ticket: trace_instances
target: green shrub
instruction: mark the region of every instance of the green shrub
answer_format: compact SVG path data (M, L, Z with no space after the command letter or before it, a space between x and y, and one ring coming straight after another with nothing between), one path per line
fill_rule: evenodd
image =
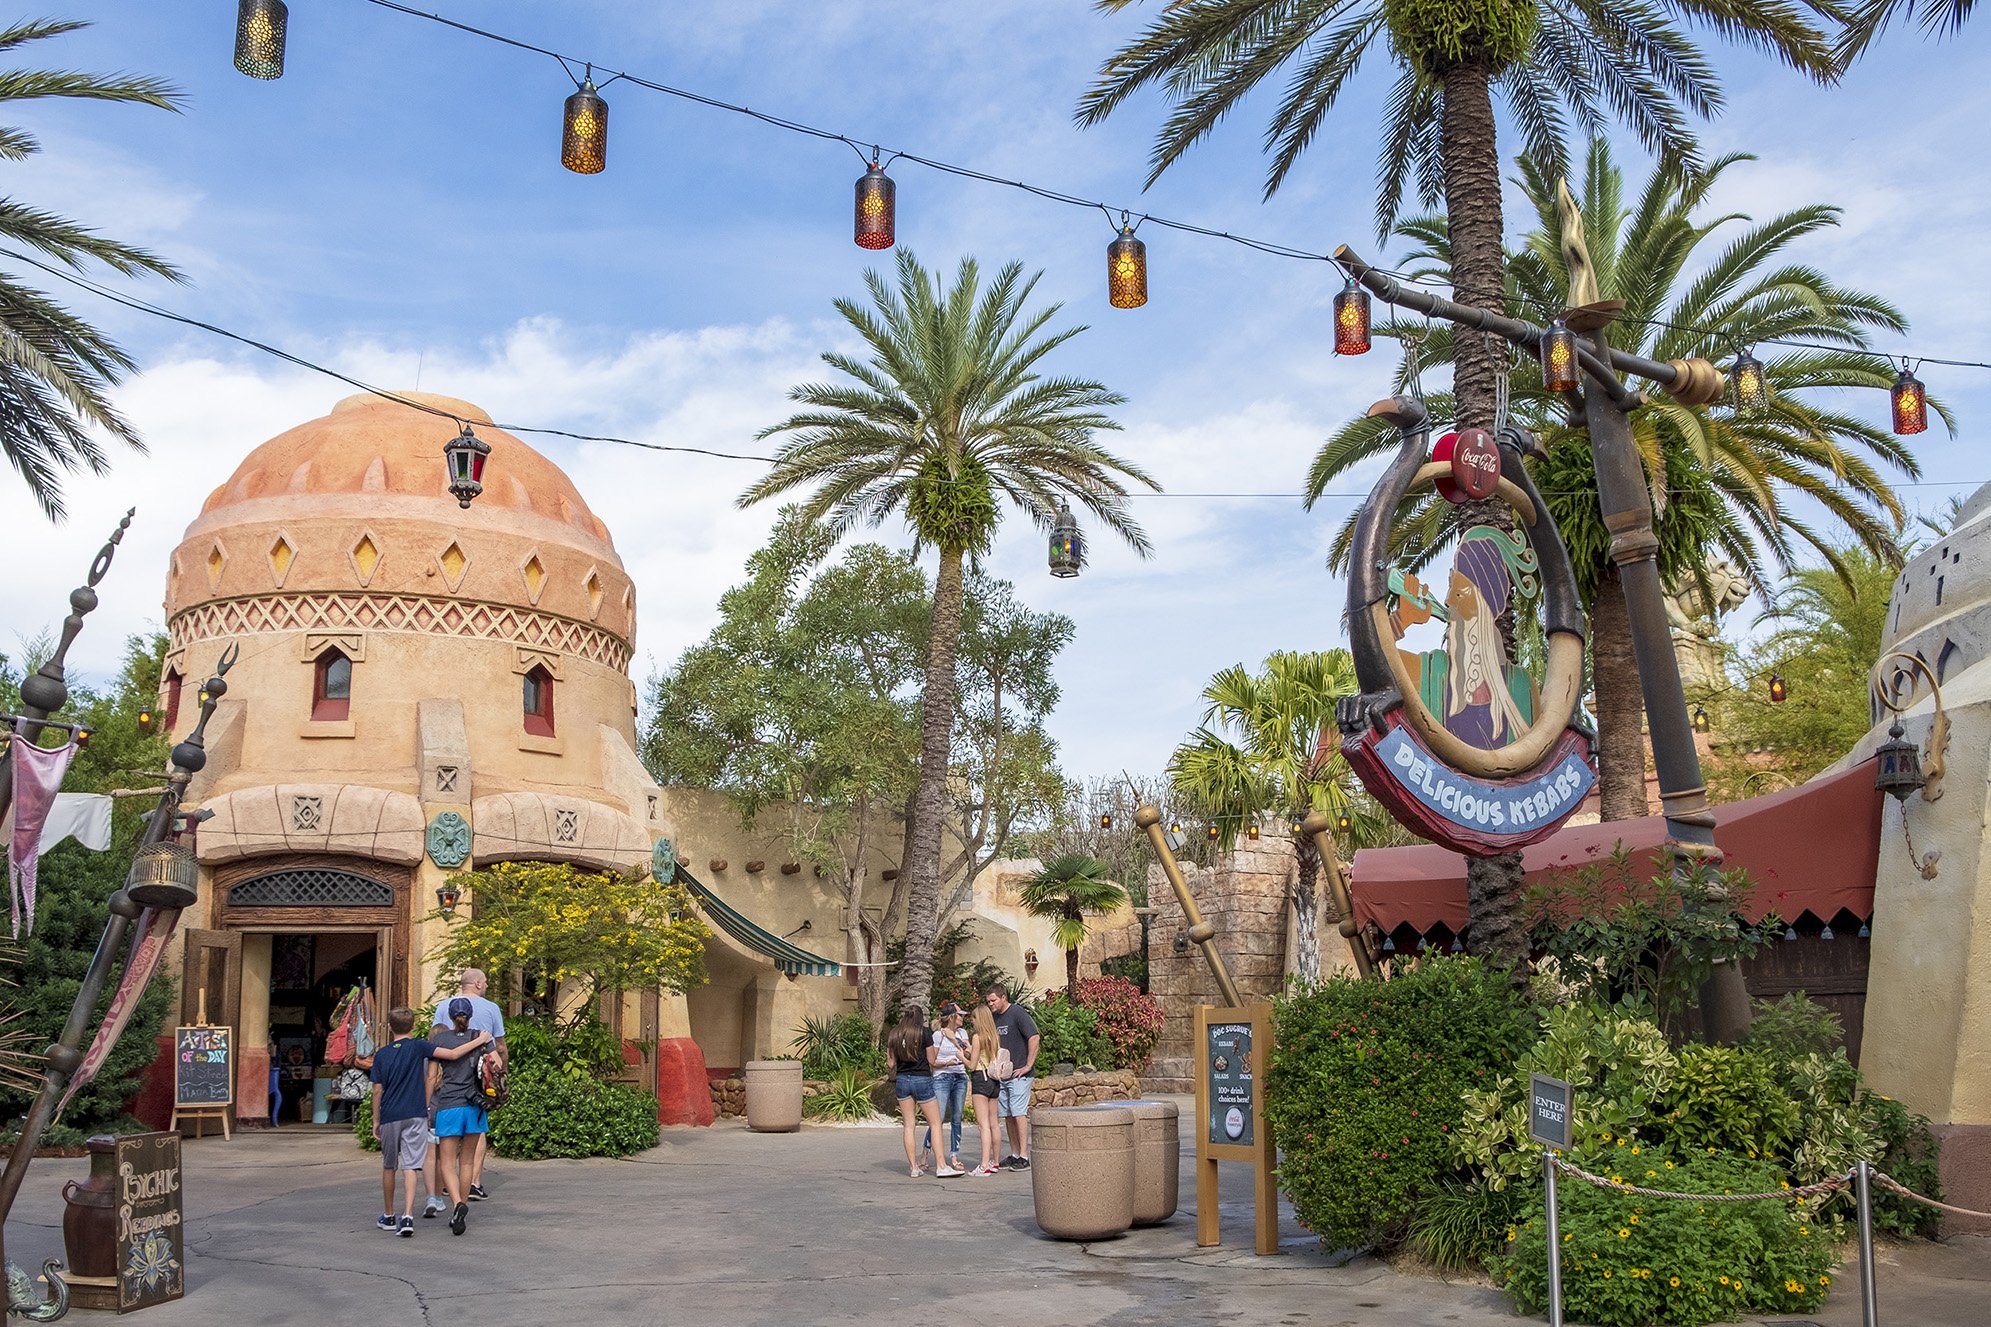
M613 1079L626 1069L623 1040L589 1009L566 1023L545 1015L518 1015L506 1020L508 1074L526 1067L543 1067L564 1078Z
M621 1157L656 1146L660 1136L657 1097L634 1086L587 1077L571 1078L542 1063L512 1065L508 1072L510 1094L507 1104L490 1113L490 1149L500 1156L513 1159L536 1159L552 1157Z
M1836 1259L1828 1233L1802 1199L1707 1203L1624 1194L1569 1177L1559 1184L1564 1312L1568 1320L1610 1327L1641 1327L1654 1322L1690 1327L1752 1313L1815 1313L1826 1294ZM1778 1192L1787 1185L1774 1164L1721 1153L1672 1152L1663 1146L1626 1142L1609 1147L1607 1175L1641 1186L1696 1193ZM1543 1312L1547 1305L1546 1220L1538 1204L1514 1229L1492 1268L1524 1314Z
M846 1067L836 1071L828 1081L828 1087L817 1095L804 1101L803 1110L806 1116L837 1121L853 1121L867 1118L876 1113L872 1097L873 1077L854 1067Z
M1110 1048L1109 1056L1090 1060L1103 1068L1140 1070L1145 1067L1159 1039L1165 1017L1161 1004L1124 977L1105 976L1081 979L1078 984L1078 1004L1095 1013L1098 1031ZM1059 991L1048 997L1047 1003L1062 1002L1065 992Z
M1843 1042L1843 1028L1839 1016L1828 1008L1809 999L1800 991L1787 994L1775 1003L1761 1000L1753 1001L1753 1018L1747 1044L1780 1064L1790 1062L1811 1054L1828 1055Z
M1400 1239L1418 1202L1458 1165L1452 1138L1459 1126L1462 1096L1473 1086L1508 1071L1534 1035L1535 1015L1510 988L1505 971L1485 967L1476 958L1433 957L1382 982L1333 977L1273 1002L1276 1040L1266 1092L1266 1117L1283 1156L1278 1177L1301 1222L1330 1248L1388 1244Z
M1799 1130L1799 1108L1775 1076L1772 1060L1760 1053L1735 1047L1691 1045L1680 1049L1671 1084L1662 1104L1663 1113L1654 1123L1652 1137L1686 1150L1716 1149L1765 1156L1781 1154Z
M372 1095L370 1091L367 1096L355 1103L353 1111L353 1131L362 1151L377 1153L381 1151L381 1143L373 1135L373 1112Z
M1518 1184L1501 1190L1451 1179L1443 1181L1419 1203L1409 1225L1409 1245L1420 1257L1442 1268L1460 1271L1480 1271L1501 1248L1507 1233L1521 1216L1531 1196L1539 1210L1539 1195Z
M885 1070L885 1056L877 1035L864 1015L853 1010L830 1017L804 1017L802 1031L791 1041L791 1047L800 1052L805 1077L813 1081L828 1081L847 1068L854 1068L867 1077L874 1077Z
M1850 1063L1841 1047L1828 1056L1812 1053L1781 1066L1783 1078L1797 1105L1799 1122L1790 1150L1792 1179L1803 1185L1846 1173L1857 1160L1865 1159L1916 1192L1940 1200L1938 1145L1926 1117L1912 1114L1900 1103L1864 1087L1858 1069ZM1935 1234L1941 1213L1876 1186L1872 1191L1874 1224L1899 1233ZM1837 1227L1853 1217L1855 1209L1851 1191L1841 1191L1825 1205L1826 1218Z
M1049 1074L1057 1064L1109 1066L1114 1063L1114 1044L1101 1030L1098 1013L1082 1005L1074 1005L1062 999L1062 992L1057 992L1031 1010L1041 1037L1036 1070L1039 1075Z

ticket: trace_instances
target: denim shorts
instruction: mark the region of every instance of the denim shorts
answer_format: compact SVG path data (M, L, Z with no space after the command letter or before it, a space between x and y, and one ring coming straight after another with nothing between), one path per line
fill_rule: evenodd
M999 1111L1002 1116L1027 1116L1030 1109L1030 1099L1033 1076L1018 1076L1000 1082Z
M932 1074L915 1075L911 1074L898 1074L897 1079L897 1098L902 1101L909 1098L918 1103L933 1101L937 1095Z

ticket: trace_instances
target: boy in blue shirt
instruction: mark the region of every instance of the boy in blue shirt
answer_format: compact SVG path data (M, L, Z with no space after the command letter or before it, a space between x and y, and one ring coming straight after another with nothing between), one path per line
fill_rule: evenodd
M370 1071L375 1138L381 1142L383 1158L383 1212L376 1224L379 1230L414 1236L413 1208L417 1175L423 1169L428 1143L428 1072L430 1060L452 1061L469 1054L491 1039L486 1033L455 1047L440 1047L411 1035L416 1016L410 1008L398 1007L389 1012L388 1022L395 1039L375 1053ZM397 1222L392 1213L396 1172L402 1174L403 1211Z

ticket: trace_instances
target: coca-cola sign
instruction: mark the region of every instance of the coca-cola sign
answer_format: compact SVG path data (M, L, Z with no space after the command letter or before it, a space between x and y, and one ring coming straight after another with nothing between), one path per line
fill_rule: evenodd
M1440 477L1435 482L1436 490L1447 500L1455 504L1486 499L1495 493L1501 473L1499 452L1492 436L1482 429L1468 429L1444 435L1434 450L1433 460L1450 463L1451 479Z

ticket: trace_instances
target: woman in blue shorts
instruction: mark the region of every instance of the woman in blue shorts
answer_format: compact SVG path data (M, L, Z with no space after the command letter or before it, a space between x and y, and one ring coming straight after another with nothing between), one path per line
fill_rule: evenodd
M925 1173L919 1163L916 1145L915 1104L924 1116L931 1134L939 1135L941 1124L934 1079L935 1039L922 1007L908 1006L903 1009L901 1019L888 1038L887 1047L895 1063L898 1104L902 1115L904 1143L911 1178L919 1178Z
M471 1054L448 1062L434 1061L431 1100L442 1177L454 1208L449 1228L454 1235L463 1235L467 1222L468 1205L461 1164L464 1138L486 1133L488 1127L483 1095L478 1079L479 1055ZM430 1041L438 1047L452 1048L474 1042L481 1034L468 1029L474 1007L467 998L451 998L446 1008L452 1027L432 1031Z

